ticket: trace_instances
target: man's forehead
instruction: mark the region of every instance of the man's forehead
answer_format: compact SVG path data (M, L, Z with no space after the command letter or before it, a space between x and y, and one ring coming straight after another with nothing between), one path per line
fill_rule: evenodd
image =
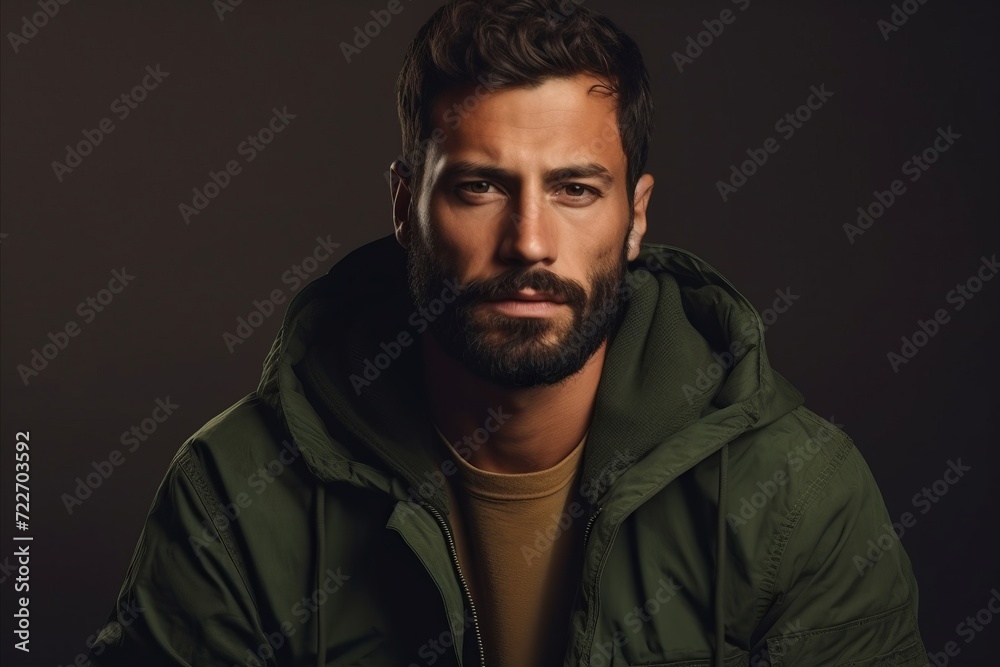
M488 161L534 153L536 158L542 149L551 151L550 158L556 162L602 160L611 170L623 164L625 159L617 124L617 101L600 79L590 74L549 79L536 86L517 86L488 91L483 84L470 85L444 93L435 101L432 117L434 132L441 133L442 141L435 142L438 156L454 160Z
M542 117L548 114L584 113L607 115L617 113L617 99L610 93L607 83L594 75L584 73L566 77L552 77L534 85L514 85L490 90L486 85L488 79L481 76L479 81L445 91L435 99L432 111L432 120L434 124L447 130L457 129L474 114L479 118L488 117L493 121L521 114L527 121L531 116Z

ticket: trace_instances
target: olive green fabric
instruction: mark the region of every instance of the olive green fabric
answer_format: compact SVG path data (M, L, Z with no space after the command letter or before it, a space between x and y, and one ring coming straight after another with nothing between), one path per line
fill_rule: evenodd
M567 624L570 636L565 665L737 665L922 665L927 661L916 624L917 584L871 473L849 436L802 406L802 396L767 363L761 320L746 299L705 262L677 248L645 244L621 295L625 310L610 343L584 453L580 493L587 500L582 575ZM200 428L178 451L156 495L115 607L91 655L96 665L478 665L479 629L454 552L444 472L437 467L435 432L425 403L419 337L433 313L416 311L406 292L405 252L388 236L352 253L294 298L266 362L258 389Z

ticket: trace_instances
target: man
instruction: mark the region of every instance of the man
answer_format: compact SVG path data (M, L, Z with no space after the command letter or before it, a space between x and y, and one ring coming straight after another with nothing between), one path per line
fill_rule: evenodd
M290 306L256 391L204 426L180 449L159 489L113 614L92 651L96 664L191 665L808 665L923 665L924 651L916 624L917 592L908 557L885 525L891 523L870 472L848 436L803 407L801 395L768 365L760 318L746 300L704 261L674 247L642 245L654 177L644 173L652 116L648 77L636 44L606 19L583 7L546 0L454 2L435 13L410 46L397 86L405 156L390 167L395 235L360 248L303 291Z

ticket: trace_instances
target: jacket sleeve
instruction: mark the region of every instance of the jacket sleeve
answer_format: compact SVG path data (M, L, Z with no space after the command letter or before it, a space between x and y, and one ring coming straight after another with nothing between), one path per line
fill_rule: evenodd
M157 491L114 609L90 651L91 663L100 667L123 665L178 666L275 664L256 615L256 607L246 584L226 516L208 486L188 446L182 448Z
M928 659L917 626L918 591L911 565L894 528L872 474L851 440L841 431L825 468L796 502L777 537L772 553L777 564L775 579L775 603L766 615L768 629L755 648L760 651L766 650L771 667L804 666L882 666L923 667Z

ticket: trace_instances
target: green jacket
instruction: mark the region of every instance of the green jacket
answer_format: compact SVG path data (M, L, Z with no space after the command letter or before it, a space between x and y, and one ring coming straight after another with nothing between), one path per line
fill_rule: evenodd
M583 460L581 492L588 500L582 579L578 586L565 665L609 666L925 665L926 659L916 621L918 588L872 475L848 435L802 406L802 396L768 365L761 319L748 301L704 261L671 246L644 245L621 295L627 305L609 346ZM421 386L420 334L434 313L415 310L406 288L405 252L389 236L354 251L295 297L264 366L258 389L203 426L179 449L155 497L115 607L90 655L96 665L272 665L467 666L480 664L480 627L455 553L438 447Z

